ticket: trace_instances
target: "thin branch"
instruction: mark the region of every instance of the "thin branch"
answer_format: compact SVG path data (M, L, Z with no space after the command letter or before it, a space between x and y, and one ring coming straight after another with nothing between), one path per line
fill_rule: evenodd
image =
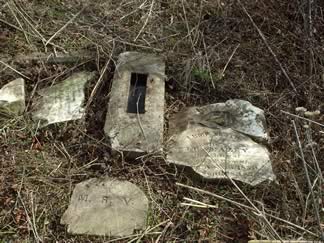
M315 199L315 197L314 193L312 189L312 184L310 179L306 162L301 144L299 136L296 125L294 120L292 120L292 122L294 129L300 152L300 155L302 160L305 173L307 181L308 186L312 197L312 202L313 200L315 214L319 228L319 230L321 233L321 238L324 242L324 233L321 226L321 221L319 213L319 209Z
M235 53L240 45L239 43L234 49L226 64L223 69L220 75L222 77L223 77L228 65L229 65L229 64Z
M8 4L8 7L14 17L16 21L19 25L23 33L28 44L30 45L30 42L25 30L24 30L22 25L18 18L17 17L17 16L12 8L10 4Z
M240 0L238 0L239 3L245 13L248 17L255 28L258 32L260 36L265 44L267 48L279 66L284 75L295 92L296 94L297 92L297 90L294 84L290 78L287 72L283 66L282 65L277 56L272 49L268 43L267 39L266 38L262 32L256 24L251 16L243 5Z
M140 94L136 103L137 113L136 111L137 115L137 118L139 126L142 132L144 138L146 139L146 137L142 124L140 119L139 110L138 106L141 95L142 94Z
M225 169L220 165L219 165L205 148L203 148L203 149L210 158L215 165L219 168L220 168L225 177L229 179L232 184L233 184L243 197L247 200L254 210L255 211L257 212L260 217L262 217L265 222L269 227L275 235L279 240L282 240L280 236L272 226L266 217L265 214L260 211L246 195L232 178L227 174Z
M86 7L85 5L80 11L76 14L67 22L57 31L45 42L45 46L46 46L61 32L70 24L81 14Z
M137 35L134 40L135 41L137 40L145 28L151 15L152 15L152 12L155 0L152 0L150 8L144 23L142 27Z
M113 48L111 52L110 56L105 65L96 84L91 93L87 103L85 109L89 109L88 108L92 102L96 94L104 79L103 78L103 77L107 70L109 66L111 59L112 61L112 57L114 50L115 42L113 42Z
M26 79L30 80L32 79L27 76L23 74L8 64L0 60L0 63L7 67L13 71Z

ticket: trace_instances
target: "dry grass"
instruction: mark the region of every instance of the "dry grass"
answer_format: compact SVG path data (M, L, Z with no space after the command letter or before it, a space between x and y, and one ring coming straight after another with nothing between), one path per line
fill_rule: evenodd
M281 110L295 114L295 107L303 106L311 110L321 109L323 115L323 44L324 5L318 0L318 6L313 6L313 33L311 42L307 40L301 4L296 1L241 1L247 12L236 1L203 0L156 0L108 1L63 0L35 1L20 0L0 2L0 50L1 60L20 73L14 72L8 66L0 65L0 86L21 74L27 77L28 110L23 117L0 120L0 239L20 242L110 242L109 238L69 235L59 223L61 216L68 205L70 194L75 184L88 178L106 175L128 180L140 186L147 194L151 202L151 212L148 219L150 228L146 232L121 241L163 242L196 241L246 242L250 239L273 238L273 232L253 210L241 205L249 205L238 189L227 182L207 183L188 176L185 170L173 166L160 159L148 157L138 161L126 161L122 158L112 158L109 144L103 133L103 124L115 59L120 52L132 50L158 53L166 58L167 64L167 95L166 120L174 113L189 105L200 105L235 98L246 99L265 110L272 140L270 146L274 168L279 182L251 188L245 185L238 185L251 202L261 211L273 217L267 217L273 229L284 239L316 239L314 235L319 235L316 207L323 223L323 201L324 137L323 131L324 115L315 117L316 124L285 114ZM31 98L37 90L62 80L74 70L98 70L102 76L87 86L87 98L91 97L86 120L55 125L40 130L29 118L29 113L33 106ZM76 64L48 63L44 61L10 61L13 56L34 53L85 53L87 57ZM176 186L177 182L202 189L222 197L217 197L187 188ZM308 189L306 173L302 167L305 159L312 188ZM261 30L266 42L261 38L256 26ZM292 123L292 118L296 121L296 131ZM246 13L253 18L254 26ZM269 51L269 46L278 59ZM300 147L296 136L297 131Z

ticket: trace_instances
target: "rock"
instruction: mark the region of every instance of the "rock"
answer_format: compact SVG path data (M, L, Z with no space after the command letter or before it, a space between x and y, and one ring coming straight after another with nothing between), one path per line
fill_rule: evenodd
M8 113L18 115L24 112L25 108L25 83L24 79L20 78L14 80L3 86L0 90L0 108Z
M316 111L311 112L313 111L306 111L304 114L305 117L309 118L313 118L320 115L322 113L318 110L314 110Z
M308 110L304 107L296 107L295 110L298 114L299 113L303 114Z
M112 85L105 126L105 133L110 139L112 148L117 151L122 151L127 157L136 157L148 153L161 152L163 149L164 109L165 89L165 83L164 79L165 65L161 57L152 55L134 52L126 52L120 54Z
M138 187L131 183L126 181L121 181L108 178L104 179L96 179L94 178L77 184L73 192L70 204L61 219L61 224L68 224L68 233L79 234L99 235L112 236L125 236L133 234L134 230L145 228L149 203L144 193Z
M264 140L268 137L265 131L264 125L265 121L262 111L247 102L236 100L231 100L224 103L214 104L202 107L192 107L175 115L169 122L169 140L167 152L167 161L180 165L188 166L206 179L211 179L226 178L224 171L230 178L254 185L258 184L266 180L273 180L275 177L273 173L270 158L270 154L266 147L254 141L251 137ZM243 120L241 123L240 118Z
M96 72L80 72L74 74L62 82L51 87L46 88L37 92L42 97L38 100L35 100L36 105L34 110L32 114L33 120L41 120L41 126L45 126L50 124L72 120L81 119L84 115L84 109L82 106L84 102L85 96L84 92L85 84L90 80L94 78Z

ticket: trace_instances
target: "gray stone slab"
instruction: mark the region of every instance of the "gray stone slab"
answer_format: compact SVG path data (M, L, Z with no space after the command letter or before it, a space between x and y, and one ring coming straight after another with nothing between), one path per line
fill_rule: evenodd
M25 81L21 77L10 82L3 86L0 90L0 107L3 109L1 110L5 110L9 113L18 115L22 113L25 109Z
M110 236L125 236L133 234L133 230L142 230L146 225L146 221L149 205L148 199L142 191L135 185L127 181L121 181L109 178L103 179L96 179L94 178L77 184L73 192L70 204L61 219L61 223L68 225L68 232L75 234L103 235Z
M41 126L45 126L50 124L73 120L81 119L84 115L84 110L83 105L85 97L84 90L86 83L95 77L95 72L79 72L75 73L63 81L51 87L46 88L38 91L39 96L41 97L34 100L35 105L34 110L32 113L33 120L41 120Z
M164 106L165 100L165 64L162 58L152 55L134 52L126 52L120 54L112 85L105 126L105 134L111 139L111 145L114 150L125 152L125 155L135 157L147 153L161 152L163 148ZM140 86L140 81L147 84Z
M206 179L226 178L224 172L233 179L239 180L243 182L255 185L266 180L273 180L275 177L272 170L272 165L270 159L270 154L266 147L256 142L245 134L254 135L260 133L246 130L241 131L238 125L238 118L229 119L230 114L219 114L220 107L225 107L227 102L218 106L214 104L202 107L191 107L175 115L169 122L169 139L167 143L167 160L172 163L191 167L195 171ZM244 117L244 113L239 115ZM258 123L254 121L251 123ZM233 128L230 126L234 124ZM268 137L264 135L261 137Z
M263 110L253 105L249 102L244 100L235 99L231 99L223 103L217 103L204 106L200 107L194 107L190 108L185 112L189 115L195 120L209 127L220 126L230 128L234 130L247 135L256 140L265 142L269 139L266 129L266 122Z

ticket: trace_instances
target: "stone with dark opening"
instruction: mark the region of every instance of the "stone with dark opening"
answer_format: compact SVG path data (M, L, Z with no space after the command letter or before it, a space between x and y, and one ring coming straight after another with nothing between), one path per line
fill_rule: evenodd
M162 152L164 119L165 87L165 64L162 58L154 55L135 52L127 52L120 54L114 76L110 97L104 130L106 135L110 138L112 149L116 151L124 152L124 155L130 157L137 157L149 153Z
M130 113L137 113L144 114L145 112L145 103L146 91L148 74L131 73L131 82L128 97L128 103L127 112Z

